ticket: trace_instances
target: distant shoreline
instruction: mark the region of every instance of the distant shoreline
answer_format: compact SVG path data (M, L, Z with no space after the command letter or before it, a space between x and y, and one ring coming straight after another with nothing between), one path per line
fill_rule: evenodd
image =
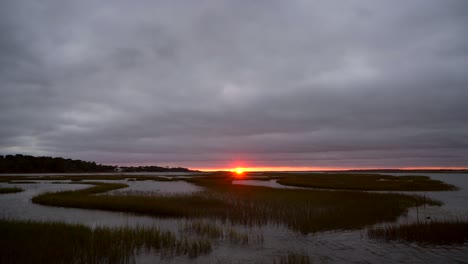
M344 172L368 172L389 173L468 173L468 169L460 169L462 170L456 169L431 169L427 170L415 169L371 169L369 170L366 169L362 170L351 170L341 171Z

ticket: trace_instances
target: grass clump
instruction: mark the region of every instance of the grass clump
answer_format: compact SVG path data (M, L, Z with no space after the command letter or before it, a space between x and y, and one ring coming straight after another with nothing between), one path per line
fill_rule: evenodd
M323 174L302 174L286 175L276 181L280 184L289 186L306 187L330 189L351 190L385 191L440 191L457 190L455 186L436 180L434 180L426 176L396 176L373 174L333 174L325 173ZM280 176L281 174L275 175Z
M462 244L468 242L468 221L454 220L434 220L432 221L398 225L394 224L386 225L387 226L368 229L368 237L374 239L381 239L387 241L414 242L424 244L440 245L449 244Z
M311 264L312 262L310 258L307 254L303 253L293 252L289 252L286 254L282 255L277 259L275 259L273 263L282 264Z
M214 222L216 221L204 220L192 220L186 222L181 232L196 234L197 236L206 237L213 239L226 240L233 244L238 244L245 245L253 243L258 244L263 242L263 236L261 233L249 232L244 232L238 230L232 226L226 225L219 225Z
M0 194L16 193L24 191L22 188L14 187L7 187L5 188L0 188Z
M211 242L205 239L192 240L182 239L177 239L173 233L168 231L162 231L155 227L138 227L134 228L124 227L115 228L99 227L92 229L83 225L52 222L38 222L14 220L0 220L0 263L129 263L134 261L134 256L143 250L160 252L162 256L185 255L194 257L211 252Z
M219 239L223 238L223 231L221 227L211 221L201 220L196 220L192 221L187 221L184 226L182 230L185 232L189 233L193 233L199 236L208 237L214 239Z

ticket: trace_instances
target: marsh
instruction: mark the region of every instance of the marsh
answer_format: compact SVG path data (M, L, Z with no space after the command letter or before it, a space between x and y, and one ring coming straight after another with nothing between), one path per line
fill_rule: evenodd
M15 226L41 229L48 224L51 236L60 230L72 230L81 229L95 237L103 227L111 238L120 233L130 244L119 254L103 251L101 256L92 255L89 248L82 248L79 254L87 257L86 262L102 263L112 257L115 262L124 262L150 263L155 260L170 263L194 262L198 263L235 262L285 263L328 262L348 262L349 258L355 261L386 262L403 261L410 263L427 261L436 259L458 261L468 257L465 238L444 239L439 243L424 243L414 244L412 240L380 238L377 234L378 228L397 227L430 219L443 222L457 219L463 222L468 216L468 209L464 201L468 199L466 175L454 174L431 174L424 177L414 176L397 177L364 175L362 180L367 183L372 178L379 186L368 185L364 190L313 188L282 185L282 181L295 181L319 182L330 185L333 181L342 184L351 178L356 179L359 175L332 175L324 181L325 174L296 174L276 173L258 180L258 175L245 175L241 184L229 173L200 174L162 177L145 175L57 176L2 176L0 186L4 188L16 185L19 180L28 181L21 185L23 192L0 195L1 202L3 234ZM145 233L154 234L155 230L169 234L171 246L152 246L137 237ZM409 191L407 183L402 191L392 191L397 183L406 181L419 182L417 191ZM17 246L25 239L33 240L35 232L31 232L30 237L17 235ZM64 235L67 239L74 240L73 235ZM54 224L60 226L57 231L53 231Z

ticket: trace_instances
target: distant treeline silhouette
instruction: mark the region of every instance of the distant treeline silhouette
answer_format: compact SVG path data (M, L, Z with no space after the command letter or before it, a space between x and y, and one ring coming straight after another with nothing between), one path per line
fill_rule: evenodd
M124 172L191 172L191 170L186 168L178 167L172 167L174 168L169 167L151 166L141 166L135 167L131 166L133 167L120 167L120 169Z
M60 157L37 157L26 155L17 154L15 155L5 155L7 156L0 155L0 173L69 173L92 172L111 172L115 170L116 166L102 165L91 162L79 160L65 159Z
M186 168L176 168L153 166L127 167L121 167L109 165L96 164L95 162L67 159L59 157L36 157L28 155L17 154L15 155L0 155L0 173L82 173L105 172L112 172L116 171L123 172L190 172L190 170Z

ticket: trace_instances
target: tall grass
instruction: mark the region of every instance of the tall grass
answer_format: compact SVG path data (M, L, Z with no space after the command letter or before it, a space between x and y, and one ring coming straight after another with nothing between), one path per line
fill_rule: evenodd
M228 241L233 244L242 244L242 245L263 243L263 235L260 233L251 231L249 232L245 231L241 231L231 225L222 225L218 224L214 221L205 219L199 219L195 220L190 220L186 222L182 229L181 228L182 233L191 234L196 234L197 236L206 237L212 239L216 239Z
M325 174L304 174L286 175L280 178L277 182L281 184L290 186L307 187L331 189L352 190L363 190L386 191L440 191L455 190L458 188L456 187L438 180L434 180L426 176L394 176L374 174L335 174L327 173ZM278 174L275 176L279 176L282 174Z
M206 239L197 239L193 240L183 239L178 239L172 232L160 230L156 227L138 227L134 228L124 227L115 228L99 227L92 229L83 225L52 222L39 222L12 220L0 220L0 263L129 263L134 260L134 256L142 251L155 251L160 252L162 256L185 255L194 257L211 252L211 242Z
M205 187L205 191L188 194L166 195L92 195L127 186L122 184L93 183L98 185L83 190L47 193L33 197L32 201L39 204L57 206L94 209L152 215L162 217L199 218L207 218L216 219L234 224L252 225L277 224L286 226L293 230L303 233L340 229L357 229L381 222L394 221L410 207L419 206L425 203L437 205L436 201L415 196L399 194L306 190L278 189L258 186L232 185L229 180L216 178L190 180L197 185Z
M13 193L22 192L23 190L23 189L16 187L7 187L5 188L0 188L0 194L4 194Z
M295 252L289 252L285 254L280 256L272 262L275 264L277 263L280 264L308 264L312 263L312 262L310 258L307 254L303 253Z
M398 225L396 224L391 224L381 227L368 229L368 237L374 239L381 239L387 241L394 241L413 242L427 244L462 244L468 242L468 221L456 220L432 220L432 221Z

